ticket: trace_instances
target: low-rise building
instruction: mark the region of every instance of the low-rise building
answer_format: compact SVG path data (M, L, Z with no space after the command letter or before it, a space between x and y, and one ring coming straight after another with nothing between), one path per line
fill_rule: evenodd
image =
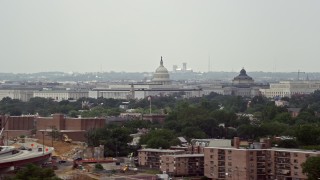
M63 90L43 90L41 91L34 91L33 93L33 97L38 97L54 99L55 101L70 100L70 99L75 100L82 98L88 97L88 91L81 91Z
M37 132L36 137L38 138L42 138L43 133L50 132L52 128L56 128L58 130L63 134L65 134L70 138L77 141L84 141L86 140L85 136L84 136L87 131L91 129L101 128L105 126L106 124L106 119L104 118L73 118L67 117L62 114L55 114L51 117L40 117L36 118L36 126Z
M318 81L304 81L298 80L300 81L281 81L277 83L270 83L270 88L266 89L260 89L261 94L266 97L268 98L291 97L292 95L299 94L310 94L314 92L315 91L320 89L320 82Z
M25 102L31 100L29 99L33 97L33 90L21 89L0 89L0 100L2 100L4 98L8 97L12 99L17 99Z
M158 149L155 149L147 148L146 149L142 149L138 150L138 162L139 166L142 166L152 168L160 168L160 157L163 155L169 155L182 154L186 152L182 150Z
M4 135L10 137L8 138L24 135L28 136L32 134L32 130L35 130L36 128L36 121L35 123L36 116L32 115L15 116L1 115L0 118L0 131L3 127L4 129Z

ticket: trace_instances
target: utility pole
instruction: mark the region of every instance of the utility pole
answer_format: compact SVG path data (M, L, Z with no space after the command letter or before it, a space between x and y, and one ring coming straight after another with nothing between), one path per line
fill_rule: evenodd
M149 103L149 113L151 116L151 96L148 97Z
M42 151L43 149L43 155L44 153L44 131L42 131L43 139L43 146Z
M55 126L51 126L51 132L52 140L51 138L52 142L52 148L53 146L53 137L54 139L53 128Z
M8 142L9 144L8 139L9 139L8 136L8 130L6 131L7 133L7 146L9 146L9 145Z

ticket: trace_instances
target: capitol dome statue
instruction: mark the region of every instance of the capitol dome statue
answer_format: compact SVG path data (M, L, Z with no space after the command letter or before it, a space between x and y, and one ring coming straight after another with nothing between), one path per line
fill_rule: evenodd
M153 76L152 82L156 84L161 84L166 85L171 84L170 76L168 71L163 65L162 55L161 57L160 66L157 68Z

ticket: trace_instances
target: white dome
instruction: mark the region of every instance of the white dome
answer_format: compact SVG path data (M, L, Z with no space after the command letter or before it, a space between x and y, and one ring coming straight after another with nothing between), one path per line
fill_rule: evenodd
M171 84L171 82L168 70L163 66L163 61L161 56L160 66L156 69L156 70L153 76L152 82L156 83L165 84Z

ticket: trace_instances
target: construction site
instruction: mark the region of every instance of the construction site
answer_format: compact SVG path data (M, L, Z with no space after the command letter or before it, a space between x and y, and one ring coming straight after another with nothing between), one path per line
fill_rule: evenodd
M116 180L125 179L154 179L155 175L144 173L135 166L132 156L115 158L111 157L103 158L103 146L99 147L87 147L86 143L80 142L76 142L64 135L64 139L57 141L53 141L49 139L19 138L19 137L12 139L5 140L4 143L14 147L18 150L32 151L31 149L37 149L33 151L40 151L53 147L50 158L37 162L41 167L52 168L57 176L62 179L112 179ZM15 169L10 169L7 173L15 172Z
M155 179L154 174L150 174L143 172L136 167L131 153L128 157L104 157L104 146L93 147L89 147L85 141L84 133L90 128L98 128L104 125L103 120L94 118L90 119L77 119L67 118L60 114L56 114L51 117L46 118L30 116L23 117L5 116L0 117L1 134L0 149L0 168L1 174L9 174L16 171L28 163L37 164L42 167L48 168L52 168L57 176L62 179L143 179ZM36 131L32 132L34 128Z

